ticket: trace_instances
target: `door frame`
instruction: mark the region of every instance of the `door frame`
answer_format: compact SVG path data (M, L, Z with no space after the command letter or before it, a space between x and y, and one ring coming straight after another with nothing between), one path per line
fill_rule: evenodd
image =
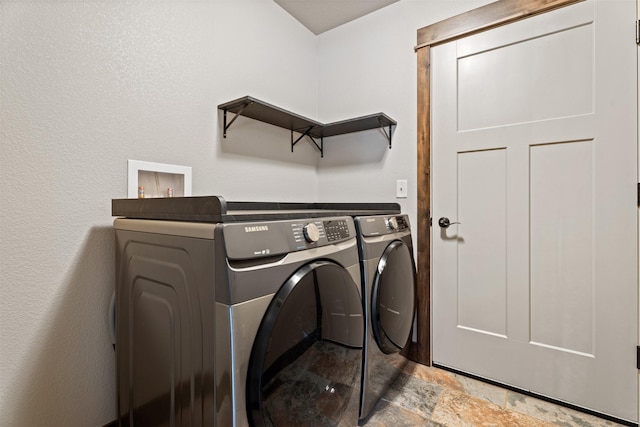
M584 0L498 0L489 4L452 17L417 30L417 44L414 49L417 55L417 262L417 318L416 325L417 341L410 346L407 356L414 361L430 367L432 361L431 342L431 204L431 181L430 177L431 155L431 116L430 93L430 48L434 46L524 19L579 2Z

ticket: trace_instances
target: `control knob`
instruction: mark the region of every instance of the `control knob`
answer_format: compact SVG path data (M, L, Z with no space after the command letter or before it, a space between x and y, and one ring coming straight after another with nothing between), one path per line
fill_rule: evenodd
M390 230L396 230L398 227L398 223L396 218L394 217L393 217L389 219L387 223Z
M320 234L319 229L317 225L313 223L307 223L303 228L303 233L305 240L309 243L314 243L318 241L320 237Z

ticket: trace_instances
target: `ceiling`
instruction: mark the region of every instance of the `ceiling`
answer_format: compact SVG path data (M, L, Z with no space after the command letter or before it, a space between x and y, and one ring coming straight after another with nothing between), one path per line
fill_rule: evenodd
M273 0L311 31L317 35L368 14L374 11L396 2L400 0Z

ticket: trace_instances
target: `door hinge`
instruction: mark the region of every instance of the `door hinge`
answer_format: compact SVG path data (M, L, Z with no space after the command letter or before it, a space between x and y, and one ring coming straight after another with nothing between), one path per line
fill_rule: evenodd
M640 206L640 183L638 183L637 189L637 191L638 189L637 194L638 192L637 197L638 195L637 200L637 204L639 208Z
M636 44L639 44L640 46L640 20L637 20L636 23Z
M640 370L640 346L637 346L637 369Z

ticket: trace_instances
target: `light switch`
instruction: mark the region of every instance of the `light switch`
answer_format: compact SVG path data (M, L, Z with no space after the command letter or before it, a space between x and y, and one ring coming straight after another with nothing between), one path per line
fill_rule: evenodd
M396 183L396 198L407 198L408 196L407 184L407 180L397 180Z

